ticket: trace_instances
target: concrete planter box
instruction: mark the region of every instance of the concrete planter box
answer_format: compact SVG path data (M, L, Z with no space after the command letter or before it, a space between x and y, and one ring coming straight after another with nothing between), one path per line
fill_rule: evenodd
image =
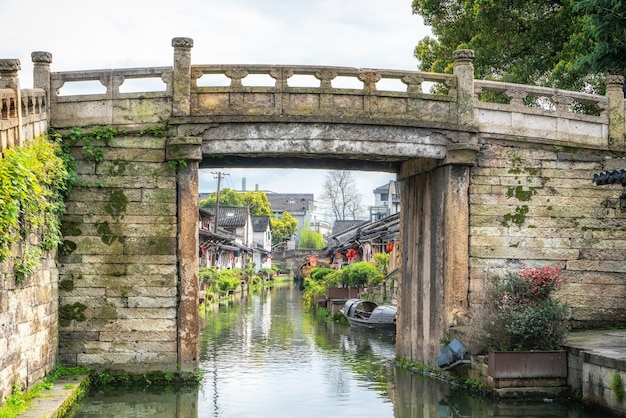
M493 381L494 389L513 387L546 386L561 386L566 384L567 378L567 353L563 350L549 351L508 352L492 351L488 353L488 375Z

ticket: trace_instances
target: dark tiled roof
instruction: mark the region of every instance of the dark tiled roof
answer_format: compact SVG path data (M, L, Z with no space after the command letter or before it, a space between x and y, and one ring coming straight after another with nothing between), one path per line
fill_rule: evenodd
M308 211L314 200L314 194L310 193L266 193L272 211L286 211L290 212L299 211Z
M252 218L253 232L265 232L268 228L270 224L270 217L268 216L254 216Z
M340 233L348 229L367 223L369 221L363 220L335 220L331 231L331 235L335 235Z
M626 169L621 169L617 170L609 171L599 173L594 175L593 181L598 185L616 184L620 184L626 187Z
M239 227L245 225L249 214L249 210L248 207L222 207L220 206L219 210L218 225L221 227ZM213 212L216 208L212 208Z

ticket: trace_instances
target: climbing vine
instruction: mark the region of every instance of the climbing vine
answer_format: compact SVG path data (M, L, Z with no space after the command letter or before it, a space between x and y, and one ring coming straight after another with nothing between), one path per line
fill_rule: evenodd
M88 131L84 131L79 127L72 128L67 133L64 138L63 146L65 151L69 153L69 147L81 147L82 156L87 160L92 160L98 162L102 161L105 148L118 133L116 129L110 126L101 127L96 125ZM61 134L55 133L55 137L59 138Z
M18 255L14 257L14 273L18 284L39 266L43 251L55 249L61 242L60 224L59 217L65 211L64 198L68 193L75 178L75 163L70 155L65 153L56 137L49 140L44 137L39 137L29 142L27 146L14 147L5 151L0 161L0 238L0 263L12 256L12 245L17 242L21 242L22 246ZM39 234L40 238L35 245L28 237L32 234Z

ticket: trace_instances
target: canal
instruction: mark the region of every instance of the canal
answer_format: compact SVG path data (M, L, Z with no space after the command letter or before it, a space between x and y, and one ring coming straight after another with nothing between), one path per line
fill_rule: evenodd
M326 324L301 311L301 291L290 283L250 294L240 301L228 304L202 314L202 330L200 347L203 378L199 388L152 388L92 393L81 404L73 417L175 417L184 418L211 417L284 417L310 418L328 417L397 418L516 417L591 418L599 415L576 404L563 404L547 400L533 403L492 401L446 384L394 366L394 336L355 330L340 324Z

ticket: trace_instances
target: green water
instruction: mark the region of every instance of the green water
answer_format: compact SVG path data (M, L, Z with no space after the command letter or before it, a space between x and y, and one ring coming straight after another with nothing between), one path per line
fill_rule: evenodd
M200 347L203 379L199 388L126 390L104 394L93 393L81 405L75 417L281 417L313 418L326 417L392 418L521 417L587 418L602 416L585 410L576 404L495 402L481 397L472 396L447 384L393 366L394 350L394 336L355 330L343 325L321 323L301 310L301 292L291 285L249 295L240 301L203 314Z

